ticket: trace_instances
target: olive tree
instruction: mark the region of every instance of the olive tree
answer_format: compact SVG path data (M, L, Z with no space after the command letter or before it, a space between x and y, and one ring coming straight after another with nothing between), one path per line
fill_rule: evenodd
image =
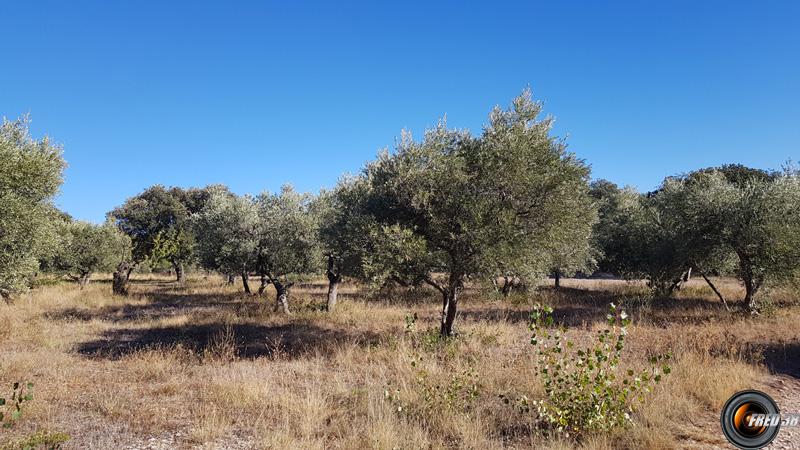
M562 225L554 227L550 238L540 244L536 257L540 259L533 264L528 261L527 266L537 268L534 272L529 268L525 277L525 268L518 268L520 260L515 257L508 259L499 254L497 258L501 264L498 268L502 281L500 292L507 297L513 289L528 285L534 276L546 275L537 271L539 268L544 269L553 277L555 289L560 289L561 276L573 276L579 272L592 272L597 266L598 251L592 240L593 227L597 220L596 208L588 195L563 196L562 210L558 220ZM492 278L496 284L496 274Z
M691 247L702 251L704 255L715 254L720 262L727 254L735 260L735 272L745 287L744 302L751 311L756 312L758 308L757 294L765 283L779 283L791 279L800 263L800 177L794 169L766 176L762 171L752 170L748 172L738 169L735 174L750 173L746 176L731 177L726 171L727 166L717 170L706 169L669 182L669 190L676 192L673 197L681 196L682 206L675 209L675 215L680 215L687 235L693 235Z
M316 272L319 268L321 257L317 233L318 228L317 217L312 211L312 196L294 191L290 186L284 186L278 194L262 193L255 200L258 216L258 222L256 233L255 269L263 279L258 292L262 292L267 284L272 284L276 291L275 311L282 307L285 313L289 313L289 291L296 281L296 276Z
M197 237L197 253L201 264L207 269L216 270L229 275L241 275L243 286L246 293L251 293L248 280L249 272L255 268L256 231L259 225L258 212L253 198L249 196L237 196L220 185L209 189L210 195L203 208L191 218L192 227Z
M3 120L0 130L0 297L9 302L12 294L26 290L29 286L30 278L38 269L38 257L54 243L53 222L56 216L52 201L62 182L62 175L65 163L62 157L62 150L47 138L36 140L30 136L28 118L24 117L14 121Z
M60 238L60 243L50 263L51 269L65 274L70 278L79 283L82 290L88 283L93 273L100 271L112 271L122 261L128 259L130 251L130 238L119 230L111 223L97 225L82 221L68 222L64 221L58 226Z
M684 231L679 217L666 211L664 206L674 205L675 201L667 201L664 188L652 193L641 194L629 187L621 189L612 183L602 180L593 184L591 194L597 201L599 212L599 219L593 231L593 239L601 255L598 266L601 270L611 272L627 279L644 279L652 291L659 295L668 295L674 290L689 264L686 250L691 247L684 237Z
M443 123L428 131L419 143L405 132L394 154L384 152L364 170L370 186L367 208L380 224L386 251L390 252L370 261L370 269L379 268L378 274L400 276L410 281L427 283L441 293L443 301L440 333L446 336L452 334L459 296L470 277L491 275L505 261L514 261L514 269L525 275L543 273L551 260L548 253L567 237L576 219L592 222L593 213L588 195L588 166L565 148L565 142L550 136L551 118L538 119L542 108L527 90L506 110L494 109L482 134L476 138L466 131L447 129Z
M591 237L592 223L588 221L584 221L569 229L565 230L567 240L563 241L558 245L552 247L550 255L551 259L550 266L550 271L554 279L554 285L556 289L560 288L560 281L562 276L573 276L578 273L590 273L596 269L597 265L597 250L592 244Z
M370 251L374 250L370 238L374 222L364 209L368 186L364 178L356 177L342 178L331 192L322 192L313 205L314 212L319 218L319 239L322 253L326 263L326 274L329 284L327 296L327 310L333 310L337 301L338 286L346 276L363 280L366 276L364 270L364 261Z

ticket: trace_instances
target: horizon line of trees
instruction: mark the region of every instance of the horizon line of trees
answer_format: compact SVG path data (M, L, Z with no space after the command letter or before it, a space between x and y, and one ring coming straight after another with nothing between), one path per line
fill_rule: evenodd
M357 175L343 177L335 187L315 195L295 192L289 185L277 192L238 196L222 184L198 188L152 186L110 212L102 226L74 220L54 207L52 200L60 185L65 164L60 149L47 139L35 140L30 136L26 118L4 122L0 131L0 294L5 299L25 290L38 270L65 274L85 287L94 271L113 271L112 293L127 296L131 273L144 265L171 268L180 284L185 281L186 266L194 265L226 275L229 282L240 276L244 292L262 294L270 284L276 291L275 308L290 313L290 290L302 275L324 273L329 283L327 309L335 308L339 284L348 277L378 289L390 283L405 286L430 286L442 295L441 335L452 335L460 295L469 280L491 281L505 295L522 283L530 284L548 275L559 277L603 270L627 279L644 279L656 295L671 295L693 273L701 276L728 307L728 302L708 278L713 275L735 275L745 287L745 307L756 313L764 286L793 282L800 274L800 172L791 164L772 172L733 164L667 177L656 191L644 193L603 180L590 181L590 167L567 148L565 141L551 135L552 117L540 118L542 107L526 89L507 109L495 108L480 135L448 127L443 120L417 141L405 130L393 152L383 151ZM252 274L260 280L256 289L249 285Z

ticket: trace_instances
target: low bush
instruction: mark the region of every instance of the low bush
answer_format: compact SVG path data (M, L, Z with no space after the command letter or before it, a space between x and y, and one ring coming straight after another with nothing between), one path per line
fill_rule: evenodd
M639 371L632 369L620 370L620 363L630 318L624 310L618 309L612 302L607 318L609 328L599 331L594 346L576 350L574 343L566 337L564 327L553 328L552 307L536 305L531 315L531 343L536 349L536 369L544 385L545 399L532 400L525 396L518 399L518 406L524 411L534 411L545 426L567 435L579 435L589 432L605 431L630 425L635 404L644 402L654 383L660 382L662 376L670 373L670 366L665 363L671 356L667 354L651 357L649 367Z

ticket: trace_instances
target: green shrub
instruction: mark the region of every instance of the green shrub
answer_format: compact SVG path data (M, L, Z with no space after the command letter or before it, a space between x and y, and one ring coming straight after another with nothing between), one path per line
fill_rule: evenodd
M61 450L62 444L72 438L67 433L44 431L39 431L12 443L5 444L0 450Z
M33 384L30 382L24 385L16 381L12 386L12 394L10 400L0 396L0 423L4 429L10 428L21 418L24 406L33 399L32 392Z
M650 367L638 372L631 369L620 371L619 366L630 319L625 311L619 309L612 303L607 317L609 328L598 332L596 343L591 347L576 349L574 343L565 337L565 327L553 328L552 308L545 306L536 305L531 315L531 344L536 347L536 367L544 385L545 398L541 400L531 400L524 396L518 400L518 406L524 411L534 410L545 425L567 435L579 435L586 432L605 431L633 424L632 414L634 404L644 402L646 394L652 390L652 386L660 381L662 376L670 372L670 367L664 363L670 355L660 355L650 358Z

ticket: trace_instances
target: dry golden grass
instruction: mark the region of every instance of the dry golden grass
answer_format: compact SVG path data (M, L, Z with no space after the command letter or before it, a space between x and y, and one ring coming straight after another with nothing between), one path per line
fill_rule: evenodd
M214 277L194 277L185 287L159 276L139 277L129 298L112 298L107 281L95 282L82 291L67 283L39 288L9 306L0 307L0 388L17 380L35 382L34 397L24 417L12 431L0 431L0 443L42 430L61 431L73 436L66 448L544 448L554 449L671 448L722 444L717 422L720 407L733 392L748 387L760 387L772 370L787 373L797 368L799 307L785 306L772 317L753 319L725 312L710 290L694 280L672 300L642 301L643 285L610 280L563 280L561 291L549 288L504 299L483 290L469 290L463 299L457 325L461 337L450 343L426 345L437 324L438 297L428 290L394 293L385 298L366 298L354 284L342 287L340 306L334 313L321 312L326 287L321 283L306 283L292 291L293 316L274 313L271 290L264 297L246 296ZM540 397L543 389L535 373L526 317L534 301L553 305L556 319L569 327L571 338L584 342L603 326L606 307L611 300L626 305L634 318L624 364L642 368L650 354L673 351L673 370L636 414L637 426L606 435L587 436L579 441L543 432L533 417L504 402L502 398ZM423 388L452 383L454 377L477 385L475 398L431 399ZM732 281L716 280L732 300L742 293ZM409 312L418 316L414 331L406 332L404 319Z

